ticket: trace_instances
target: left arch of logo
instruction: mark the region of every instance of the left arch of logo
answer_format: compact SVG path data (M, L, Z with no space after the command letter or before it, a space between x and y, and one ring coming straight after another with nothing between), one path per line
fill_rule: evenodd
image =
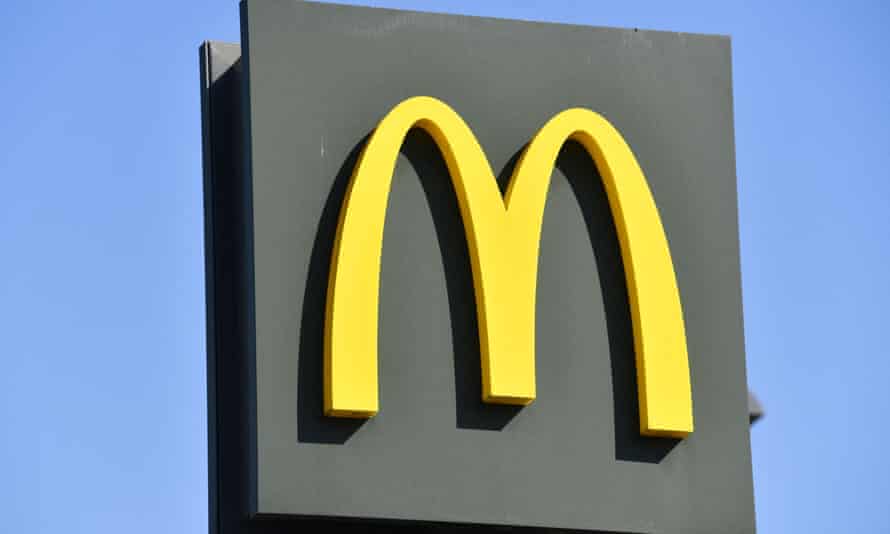
M526 405L535 399L535 307L538 255L544 207L552 171L559 151L568 140L578 141L588 152L602 177L619 238L631 309L640 411L640 430L643 435L684 437L693 431L691 384L682 309L670 251L659 213L642 170L624 138L604 117L588 109L574 108L558 113L538 131L519 160L505 195L501 195L488 160L470 128L449 105L430 97L412 97L395 106L380 122L366 144L353 173L340 214L327 293L324 366L324 414L336 417L371 417L378 412L377 352L379 280L385 212L398 152L410 128L421 128L431 135L443 155L457 195L471 258L481 346L483 397L484 402Z

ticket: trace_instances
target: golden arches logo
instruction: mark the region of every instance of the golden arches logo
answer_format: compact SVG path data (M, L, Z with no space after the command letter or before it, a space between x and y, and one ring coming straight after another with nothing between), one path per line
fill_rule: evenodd
M379 280L385 212L398 152L410 128L421 128L431 135L443 155L457 195L471 258L481 346L483 397L484 402L524 405L535 400L535 303L540 236L549 181L559 150L570 139L584 146L602 176L618 234L626 276L632 318L642 435L684 437L693 430L691 390L685 331L678 288L665 232L644 175L622 135L604 118L591 110L576 108L558 113L535 134L516 167L506 194L502 196L488 160L470 128L451 107L432 97L414 97L401 102L384 117L371 135L356 166L341 211L332 260L327 299L324 366L325 415L337 417L371 417L378 412L377 352Z

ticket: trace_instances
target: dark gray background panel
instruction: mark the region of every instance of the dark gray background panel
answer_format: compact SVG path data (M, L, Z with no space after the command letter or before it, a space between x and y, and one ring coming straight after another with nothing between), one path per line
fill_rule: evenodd
M242 5L247 129L245 141L252 210L253 299L243 307L255 329L255 348L246 345L249 385L241 385L239 412L218 413L217 418L239 417L251 427L246 482L255 477L255 501L247 505L259 517L300 515L539 526L636 532L753 532L753 513L740 296L729 40L722 37L542 24L313 4L288 0L249 1ZM538 286L537 355L538 399L521 410L479 403L478 336L465 240L451 186L437 149L422 132L410 134L397 165L385 231L381 281L380 362L381 413L363 424L321 417L321 334L331 239L346 182L364 138L384 114L402 99L423 94L445 99L470 123L503 183L522 147L549 117L570 106L590 107L608 117L628 140L650 182L671 245L687 325L696 430L686 441L639 438L632 341L620 255L604 192L592 164L576 146L567 145L555 170L545 215Z

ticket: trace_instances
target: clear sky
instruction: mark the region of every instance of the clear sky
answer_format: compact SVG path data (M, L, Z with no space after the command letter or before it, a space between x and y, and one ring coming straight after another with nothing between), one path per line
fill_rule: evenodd
M239 41L238 7L235 1L184 1L8 0L0 4L0 103L0 424L0 530L12 533L201 533L207 529L206 401L201 142L197 46L205 39ZM730 2L379 0L380 6L547 21L732 35L736 142L748 379L769 413L752 431L756 508L760 533L890 533L890 461L888 321L890 246L890 2Z

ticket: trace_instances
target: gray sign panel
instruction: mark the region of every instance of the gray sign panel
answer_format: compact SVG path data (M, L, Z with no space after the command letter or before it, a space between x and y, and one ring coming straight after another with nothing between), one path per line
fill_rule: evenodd
M242 4L243 57L236 47L205 46L205 117L223 117L204 128L215 144L208 157L208 289L210 314L212 511L221 531L287 531L282 518L302 516L548 527L637 533L753 532L753 504L741 307L729 39L723 37L547 24L326 5L290 0L248 0ZM399 156L386 219L380 289L379 361L380 413L368 421L328 418L322 414L322 365L326 291L335 229L346 186L364 141L383 115L402 100L417 95L435 96L451 105L472 128L504 187L523 146L550 117L570 107L588 107L607 117L627 139L649 181L671 247L687 331L696 430L685 440L640 437L630 309L616 232L600 177L585 151L571 142L563 149L555 169L544 216L537 296L537 400L523 409L481 403L479 337L468 250L455 194L441 156L431 138L420 130L410 133Z

